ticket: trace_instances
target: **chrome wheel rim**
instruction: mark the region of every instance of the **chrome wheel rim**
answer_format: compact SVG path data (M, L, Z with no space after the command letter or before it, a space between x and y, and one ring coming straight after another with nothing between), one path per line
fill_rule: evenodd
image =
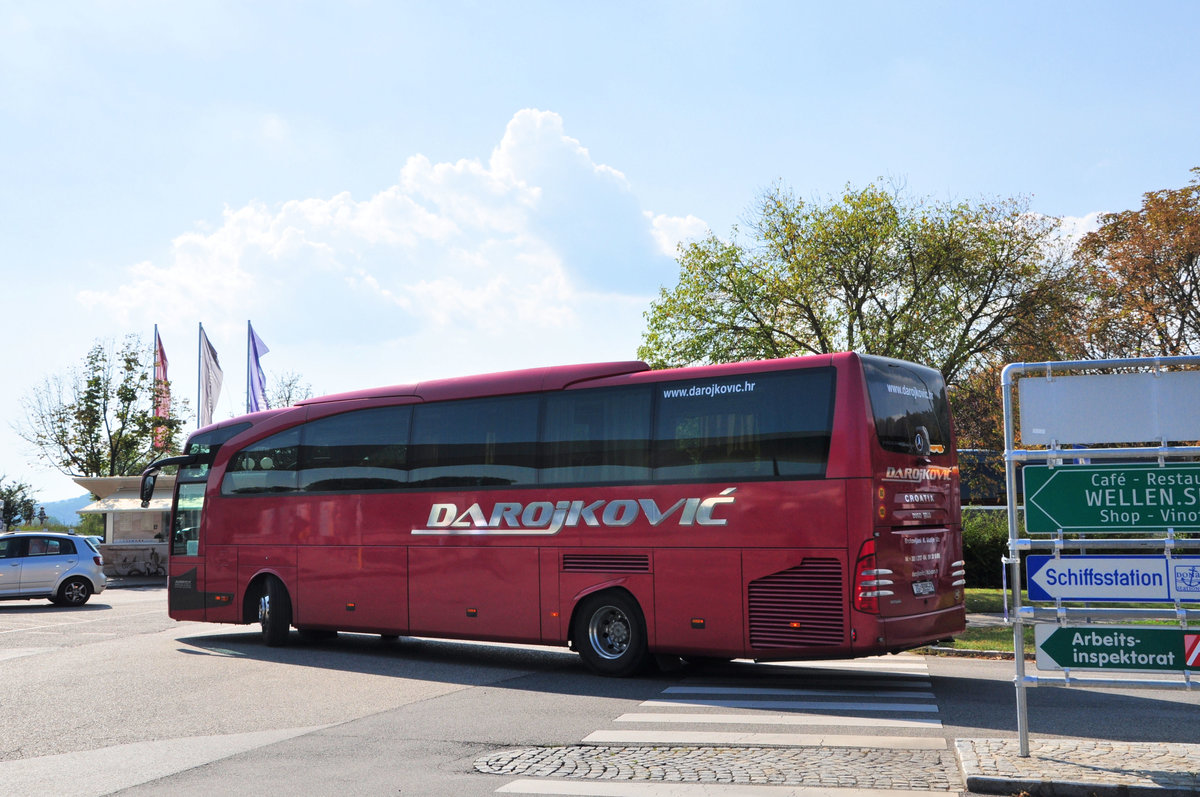
M631 638L631 623L623 611L613 606L606 606L597 610L591 617L588 628L589 641L592 648L600 657L609 660L619 659L628 649Z

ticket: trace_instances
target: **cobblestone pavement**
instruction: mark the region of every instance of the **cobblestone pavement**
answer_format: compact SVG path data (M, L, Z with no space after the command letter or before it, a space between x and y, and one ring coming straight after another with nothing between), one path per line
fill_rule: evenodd
M730 784L923 790L943 792L965 788L952 751L822 747L787 748L668 746L610 746L574 745L502 751L477 760L474 768L483 773L514 776L681 783Z
M969 790L988 793L1013 794L1026 790L1032 795L1058 797L1088 797L1092 795L1130 795L1141 794L1163 797L1200 794L1200 745L1173 743L1134 743L1097 740L1030 740L1029 757L1019 757L1019 742L1014 739L958 739L956 749Z
M1200 794L1200 745L1169 743L1154 744L1083 740L1030 741L1030 757L1021 757L1016 739L958 739L954 751L827 747L780 748L760 747L648 746L577 745L507 750L476 760L476 770L495 775L620 781L905 790L1013 795L1026 792L1033 797L1172 797Z

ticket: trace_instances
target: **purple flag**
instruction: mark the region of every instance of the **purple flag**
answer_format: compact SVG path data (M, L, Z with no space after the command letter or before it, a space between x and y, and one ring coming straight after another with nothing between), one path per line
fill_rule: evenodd
M248 359L247 382L247 412L254 412L270 408L265 391L265 376L260 363L260 357L270 350L257 335L248 320Z

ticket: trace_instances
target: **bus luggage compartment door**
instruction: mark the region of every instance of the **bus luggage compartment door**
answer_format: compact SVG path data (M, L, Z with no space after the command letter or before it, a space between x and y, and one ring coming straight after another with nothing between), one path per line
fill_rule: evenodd
M409 590L410 634L533 643L541 642L538 548L490 546L420 547L409 548Z

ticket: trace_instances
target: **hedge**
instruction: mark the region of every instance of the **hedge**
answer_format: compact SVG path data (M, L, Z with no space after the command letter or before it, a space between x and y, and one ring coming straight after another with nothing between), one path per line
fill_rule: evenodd
M964 509L962 514L963 544L967 587L991 587L998 588L1003 585L1003 558L1007 555L1009 538L1007 512L994 510Z

